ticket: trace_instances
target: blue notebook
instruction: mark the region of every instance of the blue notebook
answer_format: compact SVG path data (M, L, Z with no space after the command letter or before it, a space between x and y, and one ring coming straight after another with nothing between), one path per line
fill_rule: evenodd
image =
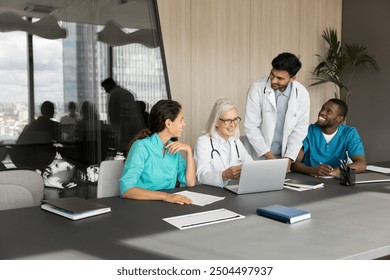
M292 224L293 223L308 219L312 216L311 215L310 213L302 210L290 207L283 206L281 205L275 204L270 206L257 209L257 214L263 216L281 221L283 222Z

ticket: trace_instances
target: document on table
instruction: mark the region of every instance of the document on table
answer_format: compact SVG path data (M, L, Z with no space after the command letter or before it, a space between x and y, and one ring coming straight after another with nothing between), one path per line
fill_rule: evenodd
M202 212L185 215L166 218L162 219L181 230L197 227L213 224L224 222L245 218L245 216L236 213L226 209L220 209Z
M390 173L390 168L380 167L372 165L367 165L366 168L366 170L382 173Z
M220 200L222 200L226 197L222 197L216 196L200 193L193 192L189 191L183 191L175 193L188 197L192 200L192 204L200 206L202 206L213 203Z

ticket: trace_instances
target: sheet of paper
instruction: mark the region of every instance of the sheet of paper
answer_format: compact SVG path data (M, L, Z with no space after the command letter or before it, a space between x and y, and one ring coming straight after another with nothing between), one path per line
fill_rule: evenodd
M220 200L224 199L226 197L222 197L216 196L200 193L193 192L189 191L182 191L176 193L187 197L191 199L192 200L192 204L200 206L202 206L213 203Z
M390 173L390 168L380 167L372 165L367 165L366 168L366 170L382 173Z
M220 209L214 210L184 215L167 218L164 218L163 220L178 228L182 230L197 227L213 224L224 222L245 218L245 216L236 213L226 209L222 208Z

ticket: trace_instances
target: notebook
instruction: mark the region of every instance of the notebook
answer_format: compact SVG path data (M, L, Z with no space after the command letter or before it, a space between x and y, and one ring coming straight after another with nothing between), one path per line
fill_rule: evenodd
M297 222L311 218L311 213L298 209L291 207L284 206L282 205L275 204L270 206L257 209L257 214L263 216L274 219L291 224Z
M250 162L243 162L242 167L239 183L238 185L229 185L225 187L227 189L237 194L241 194L272 191L282 190L285 180L288 162L288 159L276 159L272 160L262 160Z
M41 209L60 215L73 220L77 220L89 217L106 213L111 212L111 208L101 204L91 201L75 197L70 197L66 198L45 200L42 201Z
M292 179L286 179L285 183L284 184L286 188L286 186L294 188L312 189L315 189L324 187L324 183L320 181L316 180L310 180Z

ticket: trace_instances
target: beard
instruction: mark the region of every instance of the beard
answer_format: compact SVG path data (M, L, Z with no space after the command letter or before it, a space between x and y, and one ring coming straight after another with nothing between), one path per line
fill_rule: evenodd
M332 127L332 124L325 122L318 122L317 120L316 124L321 128L324 129Z

